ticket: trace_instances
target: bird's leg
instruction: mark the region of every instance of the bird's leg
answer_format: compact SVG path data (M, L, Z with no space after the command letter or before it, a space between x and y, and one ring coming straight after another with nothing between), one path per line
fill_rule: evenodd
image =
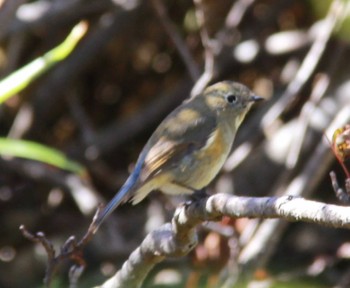
M211 195L207 193L207 191L206 187L199 190L194 190L194 192L188 196L188 200L183 204L186 206L188 206L194 203L195 202L199 201L210 196Z
M195 190L194 193L189 196L190 198L190 200L197 201L210 196L211 195L207 193L207 188L205 188L207 187L203 188L199 190Z
M337 180L335 172L332 171L330 174L333 189L337 198L342 202L346 204L349 204L350 202L350 178L347 178L345 181L345 190L342 188L340 186Z

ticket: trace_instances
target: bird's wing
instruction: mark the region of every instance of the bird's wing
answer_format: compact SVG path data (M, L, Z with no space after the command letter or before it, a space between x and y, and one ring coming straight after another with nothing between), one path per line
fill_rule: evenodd
M147 181L152 176L157 174L161 171L165 171L173 167L178 165L183 158L200 149L205 145L207 141L214 131L216 126L216 120L215 115L202 115L203 111L196 111L192 108L191 108L196 115L195 119L187 121L185 119L189 117L184 117L184 109L176 110L168 116L154 133L145 147L142 154L146 154L144 160L140 177L141 182Z

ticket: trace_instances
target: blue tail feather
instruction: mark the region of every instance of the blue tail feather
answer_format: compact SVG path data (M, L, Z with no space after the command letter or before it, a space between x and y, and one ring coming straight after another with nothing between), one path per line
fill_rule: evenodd
M131 192L138 180L140 175L145 156L141 154L133 172L130 175L124 184L117 193L104 208L99 214L94 224L94 233L96 232L99 227L108 216L123 202L126 201L132 196L130 192Z

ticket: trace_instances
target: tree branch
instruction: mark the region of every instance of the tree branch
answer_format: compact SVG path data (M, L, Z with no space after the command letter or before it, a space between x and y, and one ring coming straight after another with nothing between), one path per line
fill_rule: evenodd
M281 218L290 221L303 221L338 228L343 228L350 229L350 207L344 207L308 200L298 197L289 196L277 197L264 197L260 198L231 196L227 194L217 194L182 206L176 210L171 223L167 223L149 234L147 236L141 244L130 256L119 271L111 278L99 287L105 288L128 287L140 287L148 272L158 263L169 257L180 257L185 255L191 251L197 243L196 226L205 221L211 221L219 219L223 216L228 216L234 218L241 218L246 217L253 218L257 217L262 218Z

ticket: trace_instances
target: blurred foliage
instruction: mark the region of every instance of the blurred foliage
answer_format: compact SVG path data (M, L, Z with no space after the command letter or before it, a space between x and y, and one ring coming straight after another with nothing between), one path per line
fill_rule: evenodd
M318 0L309 0L311 7L313 10L318 19L321 19L325 17L330 6L332 2L332 0L317 1ZM340 27L335 31L334 35L345 41L349 42L350 40L350 18L349 13L348 16L342 21L344 21ZM346 0L341 0L346 3L348 1ZM347 9L350 9L350 6L348 6Z

